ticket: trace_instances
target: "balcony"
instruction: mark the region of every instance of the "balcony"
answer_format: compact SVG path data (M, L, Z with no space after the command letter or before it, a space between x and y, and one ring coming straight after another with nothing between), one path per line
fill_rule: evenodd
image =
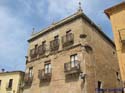
M50 41L50 47L51 51L55 51L59 49L59 39L55 39L55 40Z
M25 86L31 86L33 80L33 76L32 76L28 73L26 73L24 77Z
M122 43L125 44L125 29L123 29L119 31L120 37Z
M46 51L46 49L45 45L40 45L38 48L39 55L44 55Z
M64 66L64 71L66 75L74 74L79 73L81 72L80 67L80 63L77 59L76 61L72 62L65 63Z
M32 58L36 58L38 53L38 49L34 49L36 48L30 50L30 57Z
M66 47L72 45L74 42L74 35L71 33L68 34L62 37L62 43L63 47Z
M40 71L39 69L38 76L39 80L42 81L50 81L51 80L52 72L52 71L45 73L45 69L41 69Z

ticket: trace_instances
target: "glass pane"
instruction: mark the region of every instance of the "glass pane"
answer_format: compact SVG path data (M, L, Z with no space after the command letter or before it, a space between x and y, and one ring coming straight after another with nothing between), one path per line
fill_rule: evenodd
M78 60L78 56L76 54L75 56L75 60Z
M74 56L71 56L71 61L74 61Z
M46 64L45 67L45 73L49 72L48 71L48 67L49 69L48 64Z
M51 64L49 64L49 73L51 73Z
M33 67L29 68L29 76L32 77L33 72L33 68L31 68Z

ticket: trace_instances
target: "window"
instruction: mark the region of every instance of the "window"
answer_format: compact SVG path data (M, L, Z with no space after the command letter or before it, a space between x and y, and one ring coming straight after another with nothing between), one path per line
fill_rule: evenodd
M29 70L29 77L32 77L33 75L33 67L30 67Z
M37 55L38 49L37 51L38 45L37 44L34 46L36 47L30 50L30 54L31 58L37 57Z
M116 77L119 82L120 80L120 76L119 72L116 72Z
M35 53L37 50L38 44L36 44L35 47Z
M0 88L1 86L2 80L0 80Z
M43 40L42 45L45 45L46 41L44 41Z
M66 37L69 41L70 40L71 30L70 30L66 32Z
M12 88L13 83L13 79L10 79L9 82L8 88Z
M35 47L35 49L39 46L36 44Z
M58 35L53 38L56 40L58 40L59 35L58 37Z
M98 81L98 89L101 89L102 87L102 82L100 81Z
M45 66L45 74L50 73L51 73L51 63L46 63Z
M124 87L122 90L122 93L124 93L125 89Z
M73 67L77 66L76 60L77 62L78 58L77 54L73 55L71 55L70 58L71 63L71 67Z
M98 81L98 87L97 85L98 89L97 91L99 92L97 93L104 93L104 91L102 87L102 82L100 81Z
M66 35L70 34L71 30L70 30L66 32Z
M125 44L125 28L121 29L119 31L119 36L122 43Z

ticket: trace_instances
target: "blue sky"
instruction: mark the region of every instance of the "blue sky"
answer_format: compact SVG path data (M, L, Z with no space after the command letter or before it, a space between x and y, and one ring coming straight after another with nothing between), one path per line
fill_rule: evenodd
M105 9L114 5L118 3L122 2L122 0L0 0L0 47L0 69L4 68L7 70L25 70L25 55L27 55L27 51L28 45L27 41L30 36L32 32L32 28L34 27L36 32L48 26L53 22L59 21L60 20L76 12L78 8L78 2L81 1L82 3L83 12L92 20L97 24L100 24L101 27L106 34L112 39L113 39L112 31L110 22L104 13L104 9Z

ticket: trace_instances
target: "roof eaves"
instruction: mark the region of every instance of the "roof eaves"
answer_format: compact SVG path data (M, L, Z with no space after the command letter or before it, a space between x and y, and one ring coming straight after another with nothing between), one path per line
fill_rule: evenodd
M120 6L124 6L125 8L125 1L124 1L120 3L111 7L104 10L104 12L108 17L110 20L110 15L112 14L112 10L116 8L120 8Z
M92 25L98 30L100 34L104 36L113 46L114 48L115 46L115 45L113 41L100 29L93 21L92 22L90 18L89 18L84 14L83 13L83 18L84 18Z
M45 33L49 32L51 30L55 29L55 28L60 26L61 25L65 24L65 23L70 21L73 20L73 19L78 17L82 15L84 13L82 12L78 12L66 18L61 20L62 21L56 22L56 23L52 25L47 28L46 28L35 34L31 36L31 38L27 41L29 42L33 40L33 39L38 37L39 36L43 35Z
M29 42L38 37L38 36L42 36L41 35L46 33L55 28L68 22L69 21L76 19L74 18L82 17L88 21L88 23L89 23L95 27L99 32L99 33L107 39L113 46L114 48L115 46L115 45L113 41L99 28L92 20L91 22L91 19L86 16L83 12L79 12L81 13L76 13L58 22L53 26L48 27L48 28L41 31L29 39L28 42Z

